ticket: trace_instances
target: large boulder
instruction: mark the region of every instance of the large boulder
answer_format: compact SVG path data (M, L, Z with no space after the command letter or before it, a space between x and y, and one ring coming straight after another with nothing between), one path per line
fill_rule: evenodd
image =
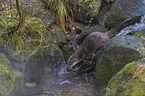
M72 10L74 19L77 21L85 23L90 23L91 20L93 23L98 23L98 13L97 12L100 5L100 0L86 0L85 2L81 0L74 0L70 2L70 9Z
M23 74L17 70L12 67L10 62L4 55L0 53L0 96L22 96L23 94Z
M138 0L140 1L136 0L114 0L116 1L112 4L111 9L107 14L104 19L104 23L105 27L109 28L113 28L113 27L124 19L126 19L128 17L141 16L145 14L145 9L144 11L145 7L144 9L145 5L145 0Z
M50 47L43 48L43 50L39 49L36 53L31 56L30 56L28 60L26 59L27 60L25 64L25 73L24 75L25 79L24 77L25 82L33 83L32 82L40 83L41 79L41 77L44 73L45 69L52 69L50 70L58 69L62 66L66 64L65 60L64 59L63 55L60 49L58 48L56 48L52 46Z
M23 73L24 71L23 69L24 65L23 67L23 62L21 56L14 54L9 45L8 45L3 42L4 43L0 42L0 53L4 54L9 61L11 62L12 67L19 71Z
M114 76L111 78L106 89L106 95L104 96L145 96L145 60L143 59L144 60L135 61L128 64L122 69Z
M113 38L107 42L106 42L102 48L100 58L99 56L96 65L95 71L96 71L95 77L97 81L102 83L102 84L106 82L115 74L119 71L128 63L138 59L144 56L145 49L144 47L145 41L135 36L131 36L128 35L124 36L118 36Z
M33 19L28 19L27 21L31 26L35 27L33 28L29 27L25 28L29 30L28 34L29 33L31 37L31 40L28 42L27 43L29 47L29 50L24 50L24 56L27 56L24 58L25 64L25 71L24 78L25 82L34 82L39 83L41 79L40 77L41 77L45 70L43 69L47 68L51 68L52 70L57 69L59 69L59 67L66 64L62 51L59 48L55 39L46 29L41 29L44 28L45 28L45 26L43 22L40 19L36 18L31 18ZM39 28L37 29L33 30L35 29L34 28ZM36 33L35 34L35 35L32 34Z

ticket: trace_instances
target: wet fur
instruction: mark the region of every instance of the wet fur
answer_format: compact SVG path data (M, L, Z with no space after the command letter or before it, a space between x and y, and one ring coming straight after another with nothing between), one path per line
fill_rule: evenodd
M66 67L70 69L74 66L81 61L86 59L89 60L87 59L92 59L94 54L96 50L97 49L101 47L104 43L114 36L117 32L122 26L125 22L131 19L130 17L129 19L127 19L122 22L115 27L109 31L105 33L97 32L90 33L85 39L78 49L74 52L68 60L67 65Z

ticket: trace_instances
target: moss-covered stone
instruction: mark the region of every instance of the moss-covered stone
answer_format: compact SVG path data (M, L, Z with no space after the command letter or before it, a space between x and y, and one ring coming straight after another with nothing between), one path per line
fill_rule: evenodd
M112 62L112 61L110 58L109 60L107 54L102 54L101 59L100 57L99 62L104 63L102 65L98 65L97 70L96 76L97 80L98 81L103 82L107 80L109 80L112 75L113 74L115 74L111 71L113 70L111 69L109 64L107 63L110 62L108 63ZM106 75L106 73L107 73L107 74Z
M17 91L15 89L15 84L18 79L22 80L20 81L22 82L18 82L22 84L20 85L23 86L22 83L23 79L23 75L22 73L18 71L13 68L12 67L9 61L4 55L0 53L0 96L10 96L11 93L12 95L13 91ZM16 95L17 93L13 93L15 94L15 96L20 96L20 94L18 95Z
M113 27L124 19L131 17L137 16L141 16L141 15L145 14L145 11L143 10L144 8L144 4L145 6L144 0L136 1L138 0L114 0L116 1L112 4L111 9L107 14L104 19L104 23L105 27L109 28L109 29L113 28Z
M77 48L77 44L76 43L72 41L73 42L70 42L66 45L61 48L63 49L61 49L64 55L66 62L68 59L74 52Z
M145 96L145 65L144 67L145 63L145 60L138 61L136 63L135 61L128 64L114 76L111 78L109 82L106 90L106 95L104 96Z
M59 30L59 28L63 29L61 27L57 26L56 30L48 32L45 28L45 26L43 22L40 19L36 18L29 18L31 19L27 19L27 22L34 27L29 27L27 28L28 32L28 36L30 33L31 39L31 40L32 41L28 42L30 53L31 51L31 55L30 57L26 63L25 74L25 82L35 82L39 83L41 78L40 77L44 72L45 67L53 69L56 69L60 67L61 65L66 64L61 50L59 48L57 44L57 39L58 32L62 31L63 32L62 30ZM57 36L55 32L55 31L57 30ZM53 33L54 31L54 35ZM62 34L61 32L60 34ZM37 29L34 29L35 28ZM53 34L50 34L51 33Z
M106 82L110 80L109 79L119 71L128 63L143 57L144 55L145 50L143 40L137 37L133 36L123 36L119 38L114 38L111 40L105 43L105 44L101 50L102 50L102 52L100 56L97 61L95 70L96 72L95 77L97 82L98 80L100 84L103 83L108 83Z
M117 8L112 11L108 12L108 13L104 18L104 22L103 23L105 27L109 28L109 29L114 27L115 25L115 24L120 23L118 21L114 21L114 18L118 18L121 14L122 9L123 8L119 7ZM111 25L108 24L112 23L111 24ZM112 19L112 17L113 17L113 18ZM119 17L119 19L120 19L120 18ZM115 22L116 23L114 23L114 22ZM109 25L109 26L108 27L108 25Z
M141 32L138 32L132 36L136 36L137 37L145 40L145 36L143 36Z
M97 18L98 13L98 9L100 5L100 0L86 0L84 4L84 1L82 0L71 0L70 4L70 8L71 8L73 12L73 16L75 20L85 23L90 23L91 19L93 23L97 23L98 21L98 16Z

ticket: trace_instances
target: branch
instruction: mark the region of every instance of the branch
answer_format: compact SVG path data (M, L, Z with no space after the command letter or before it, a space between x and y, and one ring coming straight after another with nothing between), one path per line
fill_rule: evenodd
M20 7L19 0L16 0L17 11L18 11L20 19L19 22L18 27L20 27L22 25L23 21L23 15Z
M0 32L1 33L13 33L19 29L23 23L23 15L20 7L19 0L16 0L16 4L17 10L19 14L19 18L20 17L18 26L14 29L7 32Z

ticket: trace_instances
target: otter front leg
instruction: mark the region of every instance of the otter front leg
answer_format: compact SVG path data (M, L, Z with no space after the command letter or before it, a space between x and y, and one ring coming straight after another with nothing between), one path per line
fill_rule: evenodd
M76 65L85 59L83 58L75 62L73 62L69 68L71 69Z

